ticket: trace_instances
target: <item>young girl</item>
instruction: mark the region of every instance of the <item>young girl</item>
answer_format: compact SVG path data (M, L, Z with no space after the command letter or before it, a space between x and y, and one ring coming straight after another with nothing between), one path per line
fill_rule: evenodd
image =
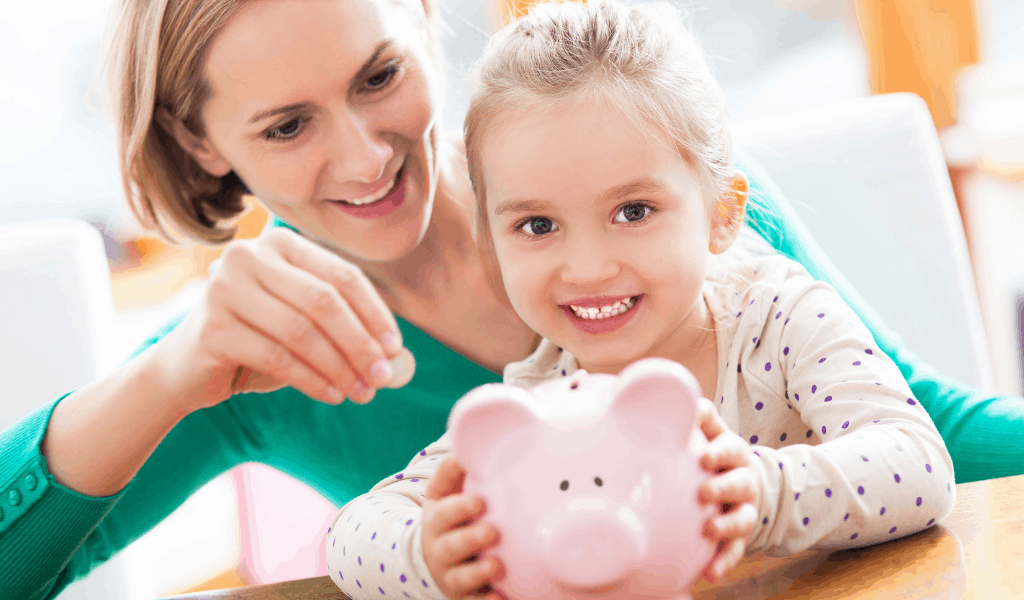
M896 368L832 288L811 278L798 263L736 243L743 219L747 188L745 178L733 168L724 100L697 47L670 6L628 6L606 0L588 5L543 5L494 37L481 61L477 85L466 120L467 156L476 193L481 231L488 231L512 307L545 339L529 359L506 367L505 383L528 386L581 369L612 374L644 356L668 357L692 371L730 429L748 440L759 500L757 521L747 539L749 552L790 554L812 547L838 548L874 544L924 529L951 512L954 501L952 462L940 436ZM501 578L501 565L470 559L498 539L494 530L471 522L474 512L438 498L453 490L451 471L435 472L450 445L444 437L414 459L408 468L341 510L326 540L333 580L350 596L441 598L488 594L486 585ZM434 476L429 503L424 512L427 480Z

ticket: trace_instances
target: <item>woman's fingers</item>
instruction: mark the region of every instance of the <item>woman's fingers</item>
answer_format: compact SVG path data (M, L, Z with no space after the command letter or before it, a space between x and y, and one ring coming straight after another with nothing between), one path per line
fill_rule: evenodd
M333 286L347 301L370 337L378 343L389 356L394 356L402 347L401 336L395 318L369 280L358 268L331 252L310 241L294 236L282 235L269 237L269 242L277 248L284 260L310 273Z

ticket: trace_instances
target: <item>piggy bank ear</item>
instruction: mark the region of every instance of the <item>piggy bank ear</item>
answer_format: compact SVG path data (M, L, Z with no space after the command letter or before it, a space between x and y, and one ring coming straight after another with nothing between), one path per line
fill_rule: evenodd
M629 436L644 445L675 447L685 446L688 442L696 416L697 401L702 395L697 379L684 367L673 361L657 358L649 358L634 363L621 372L610 411Z
M518 452L518 448L526 447L539 430L540 421L529 407L530 395L520 388L498 384L492 384L476 388L457 402L449 418L448 430L452 438L455 458L470 472L483 472L490 463L505 451Z

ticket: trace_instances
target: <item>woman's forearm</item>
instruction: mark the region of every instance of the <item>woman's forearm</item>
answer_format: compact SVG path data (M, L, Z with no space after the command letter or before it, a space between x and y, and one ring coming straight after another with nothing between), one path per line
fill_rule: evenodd
M154 357L159 348L152 347L111 374L71 394L59 402L53 412L45 433L41 449L51 473L59 483L82 494L97 497L109 496L119 492L132 479L166 435L187 414L180 409L182 403L167 397L170 387L161 382L159 363Z

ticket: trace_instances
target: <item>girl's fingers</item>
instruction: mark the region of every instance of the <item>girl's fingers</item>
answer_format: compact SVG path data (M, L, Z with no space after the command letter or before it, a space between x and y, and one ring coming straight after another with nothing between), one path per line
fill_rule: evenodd
M437 500L450 495L461 493L465 476L465 471L452 454L448 454L442 461L434 475L430 480L426 492L426 500Z
M712 562L707 567L704 574L706 579L711 583L718 583L727 574L735 568L743 558L746 548L746 544L744 539L733 539L720 551Z
M286 230L280 237L274 236L268 241L277 248L284 259L294 265L331 284L347 301L370 337L378 343L388 355L394 357L402 347L401 335L396 320L376 289L362 271L336 254Z
M485 507L483 500L475 496L460 494L445 497L429 503L429 518L425 513L424 522L424 535L428 534L439 537L450 530L469 522L483 514Z
M728 430L714 405L708 398L700 398L698 401L698 420L701 429L707 439L712 442L722 433Z
M497 543L498 539L498 532L493 526L482 524L477 524L468 526L455 528L440 536L437 541L438 553L439 557L447 557L446 565L456 565L464 562L474 556L478 555L487 548Z
M704 469L713 473L749 465L750 459L750 446L741 438L730 431L719 436L709 444L701 458L701 465Z
M493 596L497 597L496 593L490 588L490 584L500 579L502 570L500 562L493 558L487 558L482 560L456 565L446 570L444 574L444 585L447 589L451 599L471 597L476 598Z
M756 526L757 514L756 508L750 504L742 504L726 514L713 517L708 520L705 530L705 536L712 540L729 539L747 539Z
M698 491L698 499L705 504L733 504L752 503L758 500L756 475L751 468L738 468L723 473L709 479Z

